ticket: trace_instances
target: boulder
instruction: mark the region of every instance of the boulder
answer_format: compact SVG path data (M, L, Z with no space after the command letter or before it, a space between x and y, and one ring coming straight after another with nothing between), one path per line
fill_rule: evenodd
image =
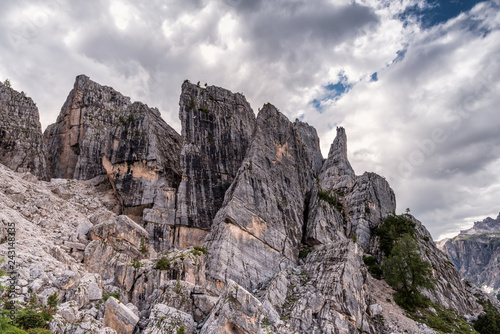
M109 297L104 306L105 308L103 322L106 327L109 327L115 330L121 334L132 334L136 325L140 318L131 310L123 304L113 297Z
M111 220L104 222L92 227L88 232L92 240L105 240L113 243L126 242L138 249L142 247L147 247L147 239L150 237L147 231L132 220L126 216L122 215L116 217Z
M56 275L56 279L53 283L56 287L62 290L67 290L75 286L79 283L81 277L78 273L68 270L61 273L57 274Z

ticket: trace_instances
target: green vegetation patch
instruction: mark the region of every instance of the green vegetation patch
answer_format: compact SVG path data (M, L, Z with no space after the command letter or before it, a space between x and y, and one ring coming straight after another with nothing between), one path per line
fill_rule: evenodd
M306 249L301 249L299 252L299 256L298 254L299 259L304 259L306 258L308 254L309 254L314 250L311 248L304 248Z
M170 261L168 257L166 256L162 256L158 261L155 266L155 269L162 270L168 270L171 268L170 265Z
M402 237L403 235L407 234L414 238L415 232L415 223L408 218L404 215L390 215L384 219L383 223L374 230L374 235L378 236L379 240L380 248L386 256L389 256L396 241Z
M428 301L419 290L420 287L431 289L434 287L434 281L430 278L432 273L431 265L422 259L419 251L419 247L417 243L409 234L405 234L394 246L391 251L390 256L384 259L382 266L383 274L386 282L396 290L394 297L395 302L403 308L410 311L418 307L425 307Z
M207 249L205 247L199 246L194 246L192 251L191 249L191 253L196 256L200 256L207 253Z
M102 298L104 302L108 300L110 296L111 297L114 297L115 299L119 300L121 296L121 294L117 292L113 293L106 292L104 293L103 294L103 298Z
M483 302L479 301L484 308L485 314L480 315L477 320L474 324L474 328L478 333L483 334L500 334L500 314L496 308L492 304L489 300L487 302Z
M46 312L42 311L40 312L34 309L29 308L22 310L17 313L15 322L16 326L26 330L33 328L40 328L45 329L49 327L47 322L51 320L52 316Z
M471 325L464 321L466 320L452 311L444 309L429 301L428 304L431 307L420 308L415 309L413 312L407 314L408 317L414 320L425 324L431 328L441 333L469 334L478 332L473 329ZM429 308L432 307L436 311L435 313ZM478 333L482 334L484 333L480 332Z
M376 258L372 256L363 256L363 260L365 264L368 268L368 270L373 277L379 280L382 278L383 271L378 262Z
M333 194L330 192L320 189L318 192L318 198L323 201L333 206L334 206L337 211L342 212L343 210L343 205L341 201L338 198L337 194Z

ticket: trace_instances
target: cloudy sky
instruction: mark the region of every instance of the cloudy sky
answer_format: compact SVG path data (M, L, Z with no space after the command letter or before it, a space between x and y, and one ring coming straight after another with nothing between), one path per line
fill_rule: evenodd
M96 1L43 0L0 1L0 79L10 78L13 88L25 92L38 103L43 128L55 120L77 74L86 74L99 83L113 87L131 98L159 108L166 121L179 131L178 102L181 84L186 79L223 87L244 93L256 112L266 102L273 103L292 120L298 118L317 127L325 157L338 125L345 126L348 135L350 160L357 173L373 171L385 176L396 192L399 213L407 208L426 225L435 239L456 234L479 219L497 215L500 210L500 0L478 1L452 0L307 0L164 0L150 1L106 0Z

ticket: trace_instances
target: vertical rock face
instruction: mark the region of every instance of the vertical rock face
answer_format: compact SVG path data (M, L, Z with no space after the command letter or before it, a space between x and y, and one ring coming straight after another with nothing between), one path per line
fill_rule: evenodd
M319 141L314 128L298 121L292 123L272 105L266 104L257 117L255 134L247 155L233 183L226 193L224 205L215 217L213 230L207 238L207 275L216 283L231 279L250 291L268 281L280 268L280 264L286 265L296 261L302 236L303 224L307 195L320 168L322 159L319 147ZM221 287L220 282L216 289Z
M473 227L465 231L461 231L459 235L446 241L440 248L448 255L463 277L489 293L493 292L498 293L500 289L500 213L497 218L493 219L489 217L479 222L475 222Z
M182 87L179 116L182 123L182 133L184 141L181 158L182 176L182 181L179 188L178 199L177 224L204 229L209 229L217 211L221 208L224 198L224 194L231 184L244 158L251 139L255 124L255 116L244 96L238 93L234 94L224 89L212 86L204 88L185 82Z
M107 174L121 201L125 213L140 216L144 207L150 207L160 199L165 199L164 193L177 186L180 181L180 167L178 159L181 146L181 136L163 121L158 110L138 102L131 103L129 98L122 95L109 87L102 86L82 75L77 77L74 87L67 99L56 122L47 128L44 135L48 151L50 176L58 178L89 179L102 174Z
M0 162L15 171L20 172L29 172L44 180L47 180L46 160L43 145L43 140L40 123L38 109L32 99L28 97L22 92L20 93L0 82Z
M385 179L374 173L365 172L362 176L356 176L347 158L347 139L344 128L338 127L337 135L331 146L328 158L325 162L319 175L318 182L313 190L304 241L310 245L324 244L335 240L336 233L340 232L351 238L356 238L358 242L365 250L369 249L370 243L371 229L379 225L383 217L395 210L396 204L394 193Z

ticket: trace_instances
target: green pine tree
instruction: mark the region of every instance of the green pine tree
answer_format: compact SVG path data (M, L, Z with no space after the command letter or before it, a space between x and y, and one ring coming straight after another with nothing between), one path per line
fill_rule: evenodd
M420 293L419 288L433 288L434 283L430 276L432 272L430 264L422 259L420 255L418 246L415 240L408 234L404 234L396 243L392 249L390 255L384 262L382 266L383 271L386 282L396 290L395 300L401 307L411 310L418 306L425 306L425 297Z

